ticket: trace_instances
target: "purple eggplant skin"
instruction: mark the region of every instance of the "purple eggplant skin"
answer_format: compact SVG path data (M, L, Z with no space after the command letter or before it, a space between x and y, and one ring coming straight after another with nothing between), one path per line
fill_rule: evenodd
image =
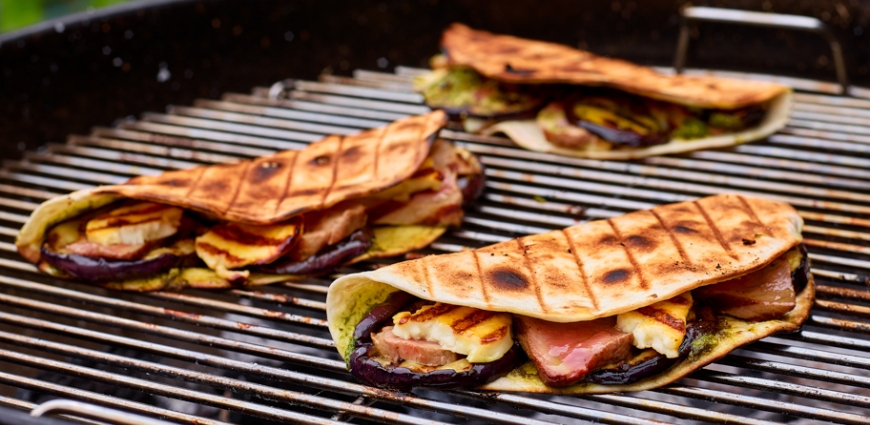
M481 172L476 174L459 176L457 183L462 193L463 199L463 206L468 206L478 199L482 194L485 188L486 182L485 171L481 163Z
M586 381L601 384L631 384L663 372L681 360L686 359L692 350L692 344L701 336L706 333L715 333L716 327L709 321L701 320L689 324L686 329L686 334L678 350L678 357L670 359L663 354L657 353L649 358L642 358L636 363L629 361L612 368L600 369L593 371L586 377Z
M358 380L369 385L381 388L406 391L414 387L425 387L445 389L458 388L474 388L490 382L506 374L517 367L524 358L522 351L516 344L501 358L493 362L473 364L470 369L462 372L449 369L434 370L429 372L417 372L405 367L386 367L377 361L371 358L371 353L375 350L372 343L362 343L354 350L349 359L350 370L352 375Z
M60 254L52 251L45 244L41 250L41 256L44 261L76 278L94 282L121 281L153 276L176 267L194 266L201 263L195 253L181 256L169 253L147 260L110 260L102 258L95 258L74 254Z
M666 143L668 140L667 136L663 134L657 134L641 135L630 131L620 130L580 120L576 121L576 125L583 128L605 140L613 143L631 147L650 146Z
M348 261L364 253L372 244L372 233L370 229L365 228L356 231L348 237L336 244L326 247L314 255L302 261L294 261L289 259L279 260L268 265L258 266L258 270L266 273L304 275L315 275L328 273L343 265Z
M415 298L411 295L402 291L396 291L389 295L386 300L373 308L357 325L354 331L353 338L355 349L359 344L371 341L371 334L381 325L385 322L392 319L392 316Z

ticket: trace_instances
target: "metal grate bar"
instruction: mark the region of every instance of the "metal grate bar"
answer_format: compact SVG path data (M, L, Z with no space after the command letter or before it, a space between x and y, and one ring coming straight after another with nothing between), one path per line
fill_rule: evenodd
M300 423L323 424L336 424L337 422L297 413L291 410L272 408L258 404L241 401L174 386L159 384L146 380L108 373L71 364L29 356L6 350L0 349L0 358L20 364L39 367L60 372L69 373L97 381L117 383L133 389L208 405L239 411L265 418L285 420ZM155 372L170 370L168 366L156 367ZM120 364L125 364L129 359L120 358ZM55 347L61 344L50 344ZM307 401L309 397L301 397ZM422 423L420 422L403 422L407 423ZM229 386L229 381L223 384ZM83 352L91 351L82 349ZM179 372L185 371L175 369Z
M712 371L707 368L696 373L695 377L716 383L729 384L749 388L759 389L795 395L816 400L847 404L859 407L865 407L870 405L870 397L861 396L852 394L784 382L763 378Z
M235 102L245 104L275 106L311 112L319 112L344 116L378 120L384 123L390 122L399 119L408 115L407 113L400 113L384 111L373 109L362 109L350 107L298 100L282 99L273 99L265 97L231 93L223 96L224 101Z
M333 347L332 340L277 330L258 325L233 321L186 312L92 295L13 278L0 276L0 284L12 286L24 289L37 290L42 293L53 295L65 295L78 300L111 307L118 307L126 311L133 311L159 317L169 318L177 321L254 335L265 338L280 340L311 346ZM233 346L233 342L223 339L174 329L97 313L1 294L0 301L28 308L60 312L68 316L80 318L102 323L111 323L115 325L161 335L169 337L179 337L194 342L202 342L225 346ZM258 353L261 348L251 345L237 345ZM285 357L289 353L280 353Z
M328 379L312 377L306 374L278 368L253 364L247 362L227 359L219 356L203 354L164 345L144 342L136 339L112 335L30 318L22 316L0 312L0 320L30 327L76 335L89 339L142 349L205 365L225 368L273 378L285 381L295 381L313 387L331 391L354 394L359 394L383 400L418 405L425 408L438 407L442 410L449 410L449 407L432 405L407 397L395 397L361 385ZM133 363L119 356L108 355L90 350L78 349L67 345L50 343L40 340L0 332L0 340L5 339L22 345L40 346L54 352L63 352L64 354L104 358L109 362L128 367L135 367L173 377L186 376L190 381L203 382L205 379L203 374L179 374L179 369L154 370L161 368L147 362ZM458 411L464 415L485 419L492 419L494 414L486 410L471 408L464 408ZM345 369L342 362L333 362L331 369L339 371ZM508 420L504 423L524 423L514 420Z
M404 91L388 90L366 87L354 86L343 84L335 84L297 80L292 81L292 88L299 91L335 94L362 98L367 99L373 99L407 103L419 105L423 103L423 96L414 92Z
M207 139L215 141L220 141L243 145L248 145L276 149L301 149L305 145L300 143L288 142L282 140L233 134L216 131L181 127L150 122L140 121L130 123L125 123L122 128L140 131L148 131L162 135L177 136L193 139Z
M7 397L0 396L0 405L18 409L26 412L32 410L38 406L37 404L22 401ZM66 414L62 414L57 417L76 423L79 423L91 425L107 425L103 422L99 422L88 419L72 416Z
M796 416L848 424L867 424L867 418L860 415L845 413L839 411L808 406L804 406L767 399L731 393L716 392L710 389L689 387L677 387L673 386L657 390L659 392L704 400L714 400L718 402L750 407L760 410L776 413L786 413Z
M267 149L258 148L242 145L236 145L211 141L168 136L127 130L96 128L92 137L104 137L113 140L124 139L145 142L152 146L168 146L171 148L179 147L188 148L198 152L205 151L210 151L226 153L242 156L257 156L266 155L274 152L276 148L270 145Z
M230 425L225 422L211 420L176 412L171 410L154 407L146 404L129 401L85 390L69 388L65 386L48 383L39 380L22 377L0 371L0 382L36 391L45 392L61 397L72 398L113 407L119 409L150 414L165 419L170 419L179 423L197 425ZM97 425L105 425L105 423L68 415L59 415L59 417L81 423ZM20 402L13 405L28 411L35 409L37 404ZM13 402L14 399L3 398L1 400Z
M870 265L870 193L870 120L870 101L799 93L789 126L766 141L719 150L627 162L599 161L560 157L518 149L505 137L483 137L445 129L441 134L480 155L487 168L487 192L468 212L463 226L448 233L423 253L454 252L531 233L724 191L752 194L793 203L807 222L805 230L820 300L802 332L751 344L691 378L694 388L679 384L651 392L581 397L547 397L462 391L399 393L378 390L349 382L324 324L324 297L329 278L208 294L197 291L132 295L63 287L3 275L3 270L37 274L35 267L18 259L10 239L0 241L0 302L16 311L0 311L0 322L40 334L0 331L0 339L10 342L0 357L33 368L94 377L113 384L243 412L227 395L207 400L174 381L192 382L283 402L264 408L287 412L287 402L322 406L334 420L418 423L431 423L428 412L503 424L573 420L633 424L695 421L764 424L763 416L747 417L730 406L841 423L868 423L866 376L846 373L843 368L868 369L870 298L865 286ZM355 71L355 78L327 76L316 82L289 80L275 87L254 89L254 94L225 94L221 100L201 100L121 123L118 128L97 128L88 136L71 136L66 144L50 144L42 154L27 153L25 161L6 161L0 172L0 221L0 238L13 238L37 202L74 189L122 181L130 176L197 165L230 162L287 149L298 149L326 134L347 134L427 110L411 89L410 78L421 70L399 68L396 75L369 71ZM72 363L16 353L20 347L131 367L168 377L171 382L127 382L116 373L71 368ZM66 342L51 342L52 336L141 350L153 356L147 361L94 351ZM62 394L74 390L37 379L0 375L0 383ZM756 378L721 372L723 366L777 377ZM150 361L164 358L200 365L190 370ZM266 383L253 383L223 376L224 372L267 379ZM317 391L316 395L281 388L283 384ZM353 268L369 270L393 260L383 260ZM249 413L255 417L281 419L262 410ZM243 402L264 409L262 400ZM105 406L120 401L106 396ZM330 394L350 396L343 402ZM123 330L123 337L107 330ZM49 280L36 274L31 279Z
M297 120L322 124L337 125L349 127L366 128L372 128L382 126L385 121L335 116L336 115L300 111L273 107L234 103L225 101L203 100L198 100L193 104L199 108L208 109L218 111L226 111L249 114L253 116L260 115L273 118L281 118L286 124L287 120ZM177 106L173 111L178 112Z

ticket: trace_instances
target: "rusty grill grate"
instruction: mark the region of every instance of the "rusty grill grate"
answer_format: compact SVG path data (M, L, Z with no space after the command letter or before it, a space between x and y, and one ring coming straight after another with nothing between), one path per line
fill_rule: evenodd
M420 390L407 394L379 391L353 382L335 352L325 324L324 301L329 278L217 293L201 292L134 294L112 292L43 276L16 254L13 242L18 229L38 203L59 194L96 185L118 183L136 175L259 156L283 149L297 149L330 133L348 134L428 110L409 86L415 69L401 68L394 74L358 70L353 77L323 76L318 82L288 81L247 94L227 94L220 100L202 100L119 123L28 154L20 161L6 161L0 169L0 405L29 411L48 396L73 399L179 423L200 424L283 422L306 423L537 423L590 421L619 424L721 422L752 424L774 421L870 423L870 167L870 100L821 94L826 84L802 82L817 91L800 91L788 126L768 140L727 149L625 162L574 159L523 151L504 138L472 136L453 127L440 133L482 157L489 180L485 195L468 213L463 226L448 233L424 253L450 252L667 203L728 191L791 202L806 220L805 234L820 291L814 311L801 332L769 338L739 350L674 385L642 393L573 397Z

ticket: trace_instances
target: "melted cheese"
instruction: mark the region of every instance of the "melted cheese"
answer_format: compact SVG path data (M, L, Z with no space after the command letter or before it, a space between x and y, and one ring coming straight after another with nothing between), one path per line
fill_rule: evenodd
M176 233L180 225L183 212L181 208L150 202L137 202L114 209L87 222L85 230L86 236L89 241L103 245L125 244L136 245L168 237Z
M651 348L671 359L678 357L678 351L686 332L686 320L693 303L693 299L690 291L673 298L655 303L639 309L618 315L616 328L623 332L632 334L634 338L634 345L639 349Z
M407 339L419 339L436 342L444 349L467 355L467 361L474 363L487 363L501 358L513 345L511 334L512 317L509 313L492 312L466 307L438 303L423 307L415 313L405 312L396 313L393 318L394 326L393 331L397 336Z

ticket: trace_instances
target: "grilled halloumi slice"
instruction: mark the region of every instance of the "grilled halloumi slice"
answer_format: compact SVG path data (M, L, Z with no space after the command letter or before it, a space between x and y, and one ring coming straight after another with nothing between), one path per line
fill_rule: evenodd
M103 245L125 244L136 245L165 238L174 235L180 226L183 213L181 208L150 202L135 202L112 210L88 221L85 230L86 236L89 241Z
M461 354L467 355L467 361L474 363L485 363L499 359L514 345L511 333L512 317L509 313L493 312L468 307L439 303L423 307L415 313L401 312L393 316L394 327L392 332L403 339L421 339L439 343L442 348Z
M633 334L634 344L637 348L652 348L658 352L665 355L669 358L678 358L678 351L686 332L686 324L687 316L693 304L693 299L690 291L670 299L661 301L645 307L618 315L616 328L623 332Z
M267 264L275 260L284 254L298 241L302 228L302 221L298 218L273 225L250 225L238 223L223 223L210 228L208 232L196 238L195 247L197 255L213 270L223 277L233 279L235 274L227 274L227 270L255 264Z

